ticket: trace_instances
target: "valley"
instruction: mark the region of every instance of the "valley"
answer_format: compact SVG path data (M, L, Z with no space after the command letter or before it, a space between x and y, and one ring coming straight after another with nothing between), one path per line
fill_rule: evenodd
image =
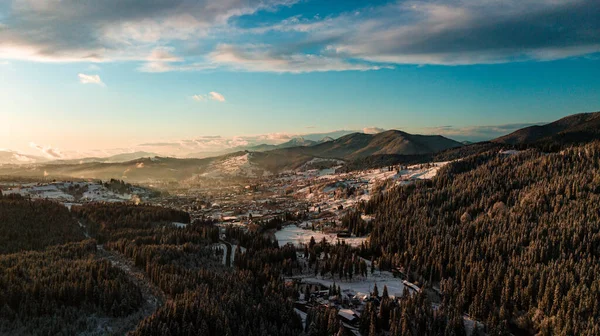
M232 333L240 332L240 325L228 323L223 316L252 325L244 327L257 331L268 325L273 334L314 335L333 329L348 335L366 335L373 329L396 334L405 328L439 328L431 334L446 332L469 335L532 333L555 330L595 330L591 320L572 318L576 325L554 317L569 307L553 305L551 299L563 295L584 296L599 289L597 279L582 271L595 268L588 260L595 260L596 220L576 220L571 228L560 224L572 216L583 216L582 212L571 212L597 198L598 143L593 140L580 146L567 142L553 153L545 140L540 143L499 144L500 140L462 146L424 154L377 154L356 162L357 153L340 158L305 155L312 145L261 152L245 152L204 159L145 158L123 163L98 163L107 174L117 166L122 179L105 180L80 177L68 180L45 177L6 175L0 180L0 205L5 205L4 249L0 265L7 272L16 259L52 257L62 267L83 267L88 261L109 269L106 280L134 288L135 297L119 297L117 307L89 292L73 303L55 291L56 304L69 303L60 323L51 327L44 312L35 313L35 328L88 335L126 332L130 335L152 334L155 330L202 330L211 335L224 326ZM11 301L0 319L1 331L33 330L32 324L20 323L17 302ZM135 177L137 172L173 171L182 174L172 166L186 167L182 178ZM241 297L248 298L263 310L257 320L254 311L231 311L233 306L247 306ZM19 288L14 291L31 296L31 302L42 300L36 288ZM49 167L11 166L1 168L29 173ZM282 150L304 152L279 162ZM595 305L571 307L582 314L593 311ZM19 221L30 208L36 209L28 224ZM576 268L567 268L574 256L583 257ZM222 292L226 301L213 299L207 292ZM567 278L584 280L567 290ZM77 316L77 326L66 327L69 316ZM495 288L483 293L468 285L477 283L477 287ZM553 269L559 269L565 276L549 277ZM552 243L543 245L538 237L547 237ZM181 309L203 317L190 318ZM586 181L582 187L575 187L574 180ZM67 163L54 169L73 169ZM488 266L498 272L482 272ZM511 256L505 262L499 255ZM498 309L484 304L491 301ZM576 240L563 241L565 235ZM268 170L264 167L288 167ZM48 213L55 214L39 222Z

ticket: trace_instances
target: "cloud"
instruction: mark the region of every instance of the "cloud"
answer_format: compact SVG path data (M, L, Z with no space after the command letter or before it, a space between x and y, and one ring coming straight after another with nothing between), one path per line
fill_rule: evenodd
M162 47L158 47L153 50L147 58L147 62L138 69L144 72L163 72L175 70L172 64L173 63L181 62L183 59L173 54L173 48Z
M39 151L47 157L53 159L59 159L63 158L63 155L60 150L51 146L44 146L36 144L37 143L30 142L30 147Z
M21 59L46 62L105 62L119 60L144 60L149 51L158 46L175 41L188 41L193 39L204 38L214 29L226 26L231 18L252 14L262 10L274 10L280 6L290 6L296 1L290 0L233 0L223 1L201 0L157 0L153 1L139 0L105 0L100 4L94 1L66 0L8 0L0 3L2 15L0 26L0 58L13 59Z
M385 129L377 127L365 127L367 128L363 128L363 133L368 134L375 134L380 133L386 131Z
M325 46L327 51L345 59L359 59L375 63L456 65L535 60L549 60L600 52L600 22L596 19L600 14L600 2L581 0L561 1L528 0L522 1L470 1L448 0L443 1L411 1L395 2L359 12L347 13L319 20L292 21L269 28L278 31L306 32L315 45Z
M248 44L242 45L220 44L215 50L208 55L209 63L215 66L245 71L260 72L297 73L315 72L338 71L359 70L357 71L378 70L384 68L391 68L389 64L381 65L370 64L360 61L348 61L336 56L332 57L318 54L295 52L286 48L278 48L272 45L256 45Z
M99 75L88 75L80 73L79 72L78 76L80 83L85 84L94 84L99 85L104 87L105 85L101 80Z
M226 101L223 95L217 92L212 91L214 92L209 92L209 97L212 101L213 100L221 102L225 102Z
M138 70L147 72L227 70L234 71L293 73L336 71L364 71L391 68L399 64L434 65L460 65L522 61L544 61L600 53L600 2L589 0L515 0L495 1L455 0L393 1L378 5L368 4L348 8L346 12L328 12L324 7L322 15L305 17L296 10L302 7L293 5L300 0L231 0L223 1L201 0L104 0L100 6L94 1L66 0L8 0L0 3L0 60L16 59L44 62L103 62L126 61L139 63ZM275 12L287 6L292 16L281 20L259 16L266 11Z
M196 101L200 102L210 100L212 100L220 102L226 102L226 101L225 97L221 94L217 92L211 91L213 92L209 92L207 95L197 94L192 96L191 98Z

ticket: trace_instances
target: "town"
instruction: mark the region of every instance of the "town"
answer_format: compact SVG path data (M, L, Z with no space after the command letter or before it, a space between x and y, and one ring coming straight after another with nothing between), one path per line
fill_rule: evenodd
M359 325L366 306L380 307L381 300L393 300L424 291L436 308L440 301L440 289L436 286L422 289L419 282L409 282L405 270L401 268L385 271L378 268L374 261L356 257L337 271L320 268L318 264L326 264L331 256L328 252L319 252L318 256L310 255L308 248L331 246L363 247L368 239L369 226L374 215L366 215L361 209L371 198L380 196L393 187L431 178L448 162L431 163L409 166L395 166L355 171L345 171L342 160L314 160L294 171L289 171L265 178L249 177L243 175L196 178L193 182L187 181L177 184L154 181L137 186L119 180L101 181L45 181L22 183L15 181L0 184L3 194L17 194L33 198L52 199L68 206L92 202L125 202L148 204L185 211L190 215L191 222L208 222L220 227L220 243L215 247L222 252L222 264L232 267L238 253L244 253L245 248L228 242L227 229L232 228L263 234L278 242L279 247L294 248L299 268L285 277L286 285L295 288L297 292L295 310L306 326L310 310L321 307L336 308L341 323L355 335L360 335ZM478 322L464 315L465 329L470 336ZM171 223L178 227L186 227L187 223Z

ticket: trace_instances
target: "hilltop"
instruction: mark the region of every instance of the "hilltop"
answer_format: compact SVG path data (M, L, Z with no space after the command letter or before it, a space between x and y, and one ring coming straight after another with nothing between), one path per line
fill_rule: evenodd
M564 145L587 142L600 138L600 112L582 113L568 116L548 124L544 125L537 125L524 128L493 140L492 142L511 145L530 145L534 144L541 145Z

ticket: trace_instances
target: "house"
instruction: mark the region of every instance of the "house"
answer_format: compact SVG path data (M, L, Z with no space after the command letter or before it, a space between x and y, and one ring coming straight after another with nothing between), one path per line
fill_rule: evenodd
M351 324L355 323L359 321L359 315L354 311L350 309L340 309L338 313L339 318L344 322Z

